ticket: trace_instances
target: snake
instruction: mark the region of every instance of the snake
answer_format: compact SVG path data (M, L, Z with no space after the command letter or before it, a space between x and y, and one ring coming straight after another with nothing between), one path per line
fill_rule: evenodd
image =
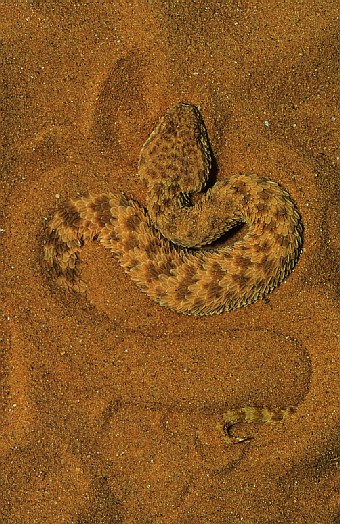
M139 288L157 303L179 313L202 316L232 311L262 299L278 287L294 269L302 250L303 228L301 216L295 203L286 189L274 180L252 173L241 173L210 183L213 158L205 125L199 108L193 104L179 103L162 116L141 149L137 173L146 188L147 207L122 193L89 194L68 200L56 210L46 227L43 245L43 263L53 278L64 287L80 292L87 291L80 274L80 253L83 245L94 240L109 249ZM231 244L220 242L221 237L231 236L236 229L243 235Z

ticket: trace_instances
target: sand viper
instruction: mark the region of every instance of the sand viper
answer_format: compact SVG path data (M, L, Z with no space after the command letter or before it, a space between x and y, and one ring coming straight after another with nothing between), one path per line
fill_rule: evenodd
M207 190L206 186L211 168L211 156L206 129L199 111L195 106L182 103L177 105L162 118L142 148L138 171L147 188L147 209L123 194L107 194L91 195L71 200L58 209L47 226L44 248L44 263L61 284L78 291L86 289L79 276L79 256L82 245L86 242L96 240L112 251L123 268L144 292L161 305L181 313L196 315L209 315L233 310L254 302L274 290L294 268L301 250L303 226L300 215L288 192L276 182L255 174L239 174L218 181ZM231 245L203 248L226 232L243 223L247 229L243 237Z

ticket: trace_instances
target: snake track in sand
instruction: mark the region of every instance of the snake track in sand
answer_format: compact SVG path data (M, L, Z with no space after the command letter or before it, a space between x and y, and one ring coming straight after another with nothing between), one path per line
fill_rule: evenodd
M241 174L217 181L210 189L205 188L211 166L211 157L206 130L198 108L188 104L178 104L161 119L141 150L139 173L147 188L148 201L146 210L138 203L121 194L108 194L92 195L70 201L57 210L47 226L43 257L44 264L61 284L78 291L86 289L79 275L80 249L85 242L96 240L111 251L118 259L120 264L141 289L159 304L181 313L196 315L207 315L229 311L254 302L274 290L294 268L301 252L303 227L300 215L288 192L274 181L254 174ZM245 223L248 229L242 239L229 246L206 249L201 247L209 244L234 227Z

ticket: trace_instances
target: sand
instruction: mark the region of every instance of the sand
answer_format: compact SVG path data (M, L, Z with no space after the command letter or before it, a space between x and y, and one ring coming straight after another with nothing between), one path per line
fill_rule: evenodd
M336 523L339 518L337 471L339 458L337 337L339 333L337 185L339 181L339 99L338 2L282 2L128 1L59 2L33 0L1 2L1 106L0 254L1 332L0 523L247 523ZM109 253L94 243L83 251L83 278L89 287L86 297L62 291L40 267L45 223L59 204L69 198L83 193L121 191L145 203L145 191L136 173L140 149L160 116L180 100L200 106L205 121L221 178L237 172L254 172L275 179L290 191L302 214L305 229L304 250L294 272L269 299L231 313L204 319L180 315L154 304L129 279ZM297 406L297 411L282 424L241 426L234 431L255 437L241 444L226 446L219 429L225 410L245 406Z

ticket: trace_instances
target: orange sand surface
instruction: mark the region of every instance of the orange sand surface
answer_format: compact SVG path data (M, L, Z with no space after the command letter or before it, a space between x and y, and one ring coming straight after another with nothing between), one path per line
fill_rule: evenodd
M0 4L1 50L1 103L0 258L1 328L0 523L240 523L339 523L337 470L339 461L337 340L339 319L337 295L338 256L337 189L339 182L339 13L337 1L145 1L7 1ZM218 178L239 172L254 172L272 178L287 188L299 207L305 227L304 250L293 275L266 300L234 312L208 318L185 317L158 306L142 294L107 251L93 243L82 252L83 278L88 286L87 297L62 291L40 267L45 223L62 200L87 192L122 191L144 203L146 194L136 171L140 149L160 116L181 100L201 107L218 167ZM253 441L226 446L218 428L227 409L245 406L297 406L297 411L282 424L241 426L234 431L254 435Z

